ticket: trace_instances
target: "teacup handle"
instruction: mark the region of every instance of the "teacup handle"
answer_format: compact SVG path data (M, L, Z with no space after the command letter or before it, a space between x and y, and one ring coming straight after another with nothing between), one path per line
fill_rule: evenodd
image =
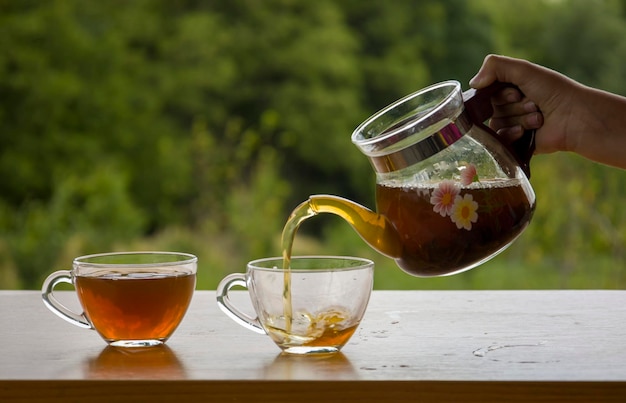
M234 306L229 299L228 293L231 288L235 286L239 286L248 290L245 275L240 273L234 273L228 275L221 280L216 289L217 303L220 309L228 316L236 322L248 329L261 334L266 334L260 323L258 316L254 318L243 312Z
M56 285L60 283L66 283L74 285L72 278L71 272L66 270L60 270L49 275L44 282L42 288L42 295L43 301L47 308L61 318L73 324L82 328L93 329L92 325L83 313L81 314L77 314L62 304L54 297L53 292Z

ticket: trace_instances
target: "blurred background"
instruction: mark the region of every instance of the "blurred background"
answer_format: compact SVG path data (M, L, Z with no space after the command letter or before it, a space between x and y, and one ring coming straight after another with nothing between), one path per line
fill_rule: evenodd
M192 252L199 257L198 289L213 289L225 274L244 271L247 260L280 254L280 233L290 211L312 193L329 193L344 196L374 209L374 176L368 162L350 142L351 131L369 115L404 95L438 81L457 79L465 88L489 52L519 57L556 69L588 85L626 95L626 0L341 0L233 0L223 1L177 0L0 0L0 289L38 289L49 272L70 268L73 256L116 250L167 250ZM626 284L626 173L565 153L534 157L531 181L539 200L533 222L519 240L505 252L477 269L451 277L422 279L409 276L367 246L346 222L334 216L319 216L304 223L295 239L294 254L347 254L373 258L376 263L376 289L425 289L624 288Z

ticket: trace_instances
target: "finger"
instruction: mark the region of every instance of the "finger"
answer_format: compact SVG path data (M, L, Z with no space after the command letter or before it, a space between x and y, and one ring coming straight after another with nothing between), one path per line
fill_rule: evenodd
M505 143L511 143L517 140L522 137L524 131L521 125L515 125L515 126L500 128L497 133Z
M484 59L483 63L478 72L470 81L471 88L484 88L496 80L502 82L516 84L523 92L525 84L534 76L528 71L536 68L529 62L524 60L503 56L490 54Z
M543 124L543 115L538 111L532 113L517 115L512 115L497 117L495 116L490 119L489 125L494 131L498 132L504 129L515 128L516 131L518 125L521 130L539 129Z
M494 105L494 109L493 116L497 118L508 117L512 117L524 115L536 112L538 111L538 107L531 101L525 100L519 101L521 102L510 103L498 105Z
M516 103L521 101L523 97L521 92L517 88L507 87L492 97L492 104L495 106L504 105L512 103Z
M543 114L538 111L536 112L530 113L522 117L522 124L525 129L539 129L543 124Z
M509 116L505 117L492 117L489 122L489 126L495 131L499 133L502 130L508 131L507 130L515 128L519 126L520 130L523 131L522 120L522 116Z

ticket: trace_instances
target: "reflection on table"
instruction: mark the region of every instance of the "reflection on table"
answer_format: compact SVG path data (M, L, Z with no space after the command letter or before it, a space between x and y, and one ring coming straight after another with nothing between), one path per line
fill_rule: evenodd
M84 366L85 378L92 379L186 379L185 368L172 349L166 345L142 348L126 348L107 346L95 357L87 359Z

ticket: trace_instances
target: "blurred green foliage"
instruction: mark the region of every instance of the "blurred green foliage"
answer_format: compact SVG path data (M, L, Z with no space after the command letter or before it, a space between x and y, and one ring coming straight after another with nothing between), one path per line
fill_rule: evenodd
M335 193L373 207L373 175L368 163L350 142L350 133L364 118L401 96L435 82L454 78L466 84L489 52L527 58L560 71L586 84L626 95L623 62L626 58L626 1L614 0L434 0L381 2L376 0L306 1L289 0L169 1L0 0L0 288L38 288L49 271L69 267L74 256L112 250L166 249L191 252L200 256L199 288L213 288L226 273L244 270L247 260L278 254L281 229L291 209L312 193ZM304 224L296 239L294 253L350 254L376 259L376 288L624 288L626 284L626 214L624 208L626 173L565 154L534 157L532 182L539 201L533 224L511 248L479 269L455 276L431 279L412 278L367 247L348 225L335 217L319 217Z

